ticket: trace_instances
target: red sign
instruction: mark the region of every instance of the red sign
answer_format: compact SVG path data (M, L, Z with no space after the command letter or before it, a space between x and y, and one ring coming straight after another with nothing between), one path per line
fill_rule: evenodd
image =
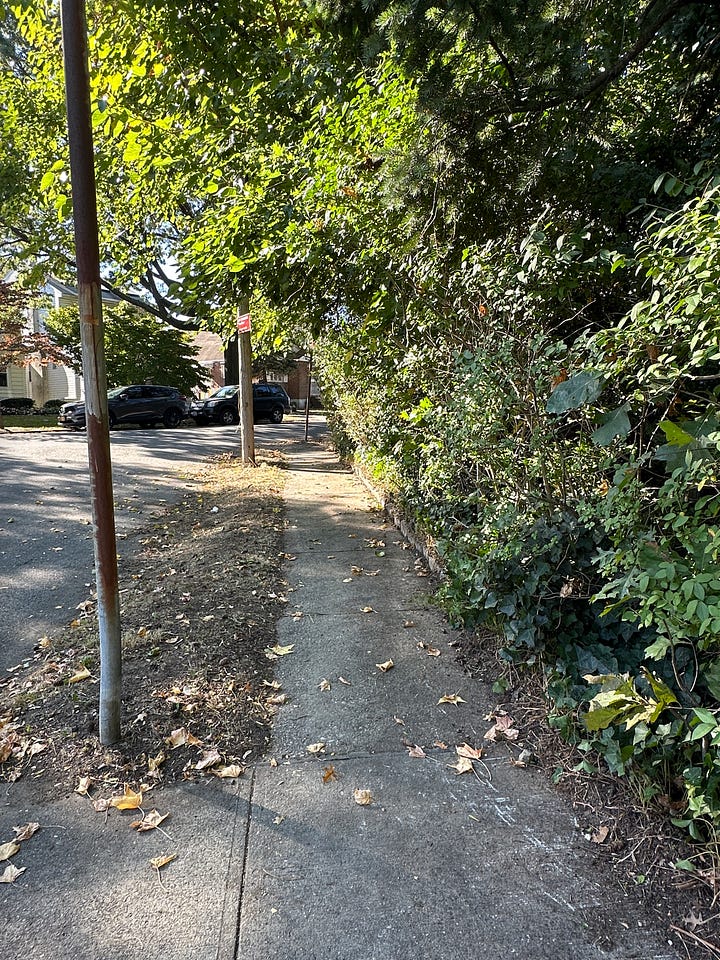
M237 321L237 331L240 333L246 333L251 331L251 321L250 314L249 312L238 316Z

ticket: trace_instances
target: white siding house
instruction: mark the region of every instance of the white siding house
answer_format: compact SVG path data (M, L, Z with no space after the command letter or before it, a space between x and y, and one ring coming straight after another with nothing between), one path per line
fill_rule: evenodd
M83 395L83 380L72 369L64 365L55 363L43 364L31 361L26 367L10 366L0 369L0 398L19 397L31 397L37 407L42 407L47 401L55 399L81 399ZM27 332L44 333L44 319L52 309L78 305L77 289L50 278L34 297L40 304L27 309ZM103 303L109 306L121 302L114 294L102 292Z

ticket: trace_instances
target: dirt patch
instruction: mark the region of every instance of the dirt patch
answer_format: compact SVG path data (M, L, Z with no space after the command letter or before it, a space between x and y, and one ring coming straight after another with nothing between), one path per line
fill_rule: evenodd
M85 776L101 787L148 780L154 784L232 772L261 757L270 739L270 724L282 696L273 679L272 661L276 621L286 603L281 569L284 521L282 497L284 478L280 457L265 457L256 468L247 468L230 455L211 462L196 478L197 487L143 530L118 544L123 653L123 741L110 748L101 746L97 736L99 670L97 619L93 597L81 605L74 623L39 641L34 656L0 685L0 780L20 781L48 799L74 789Z

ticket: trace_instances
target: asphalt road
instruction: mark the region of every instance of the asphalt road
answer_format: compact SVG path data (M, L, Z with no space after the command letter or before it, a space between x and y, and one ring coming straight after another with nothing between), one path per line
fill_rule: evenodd
M0 433L0 677L30 654L40 637L75 618L77 608L94 588L92 529L90 519L87 442L85 432ZM185 476L210 456L239 450L237 427L184 427L177 430L134 428L111 432L111 450L119 553L125 537L183 494L193 483ZM279 425L256 424L256 446L270 448L304 434L303 417L292 416ZM320 417L313 417L313 432L321 428Z

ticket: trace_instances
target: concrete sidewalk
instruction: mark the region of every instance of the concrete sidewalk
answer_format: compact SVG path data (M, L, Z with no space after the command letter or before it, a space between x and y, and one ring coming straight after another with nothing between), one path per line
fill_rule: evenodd
M675 948L647 923L637 904L613 887L594 862L592 846L574 829L572 812L533 771L510 765L508 749L498 745L471 773L456 773L456 745L482 746L493 699L455 664L448 624L422 602L427 581L417 573L414 554L371 505L365 489L322 445L294 443L285 448L290 462L286 493L289 602L278 632L278 644L293 648L276 662L276 676L288 698L276 718L273 751L234 787L219 783L187 784L164 790L156 802L161 811L172 810L168 837L133 834L119 817L104 822L79 795L41 807L23 804L22 780L2 795L0 843L12 837L12 826L32 819L44 827L12 862L28 869L21 882L0 887L0 955L6 958L96 960L414 960L542 960L676 960ZM159 882L146 860L174 850L181 854ZM355 791L369 791L370 805L356 803ZM445 696L459 695L464 702L437 704ZM412 745L421 746L426 757L409 756ZM384 673L376 665L391 660L395 665Z

